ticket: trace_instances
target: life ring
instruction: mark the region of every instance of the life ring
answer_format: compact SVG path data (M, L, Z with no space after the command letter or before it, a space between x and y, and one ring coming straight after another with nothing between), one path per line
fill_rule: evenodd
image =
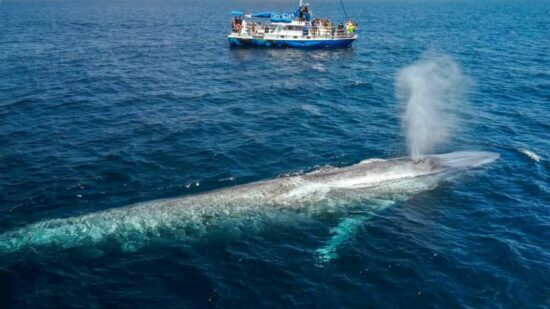
M236 24L235 26L235 30L236 32L240 32L242 28L243 27L239 24Z

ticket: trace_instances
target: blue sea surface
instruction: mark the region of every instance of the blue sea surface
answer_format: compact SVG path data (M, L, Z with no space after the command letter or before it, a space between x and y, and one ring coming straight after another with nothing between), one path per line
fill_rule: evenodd
M451 56L471 82L463 108L461 130L435 151L482 150L500 153L501 159L486 167L407 198L356 222L334 259L320 265L314 256L346 218L340 213L288 217L285 221L239 218L199 236L183 238L163 231L141 246L102 242L92 246L29 248L0 255L0 307L190 307L333 307L550 308L550 1L463 0L435 1L390 0L344 1L348 13L359 23L359 38L350 49L320 50L272 49L229 49L230 10L261 11L294 11L297 1L145 0L0 0L0 234L48 219L73 217L154 199L182 196L334 166L347 166L369 158L394 158L408 155L401 120L402 107L395 95L396 74L428 53ZM344 21L339 1L310 1L315 14ZM133 241L144 235L121 235Z

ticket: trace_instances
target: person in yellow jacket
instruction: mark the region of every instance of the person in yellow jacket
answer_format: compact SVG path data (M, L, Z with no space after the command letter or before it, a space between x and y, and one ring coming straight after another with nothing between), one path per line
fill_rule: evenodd
M356 24L352 21L354 20L350 19L349 20L346 24L346 28L349 34L351 34L355 33L356 29Z

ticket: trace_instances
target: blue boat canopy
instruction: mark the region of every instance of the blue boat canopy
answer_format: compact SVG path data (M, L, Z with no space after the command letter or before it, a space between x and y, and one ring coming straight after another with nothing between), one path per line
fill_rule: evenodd
M292 22L292 17L294 17L294 15L293 14L272 12L264 11L266 12L253 13L247 16L255 18L269 18L273 22L279 22L288 23ZM238 15L241 16L243 15Z
M274 14L276 13L268 12L259 12L261 13L257 13L251 14L251 17L264 18L269 18Z
M231 11L232 16L236 17L240 17L244 16L244 12L240 11Z
M271 21L274 22L291 23L293 15L284 13L282 14L272 14L271 17Z

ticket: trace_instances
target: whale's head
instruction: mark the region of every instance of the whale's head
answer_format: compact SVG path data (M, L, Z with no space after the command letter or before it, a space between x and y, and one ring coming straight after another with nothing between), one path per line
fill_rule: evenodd
M417 164L430 164L432 171L442 171L463 170L477 168L495 161L501 156L498 153L482 151L460 151L443 154L433 155L429 155L421 159Z
M386 160L378 159L370 159L348 167L305 175L306 180L319 184L321 183L329 187L343 189L349 189L366 188L374 186L379 186L389 182L393 182L403 180L409 180L418 177L450 172L457 172L468 169L477 168L494 161L499 158L498 154L490 152L478 151L463 151L443 154L425 156L418 160L413 160L409 158L402 158Z

